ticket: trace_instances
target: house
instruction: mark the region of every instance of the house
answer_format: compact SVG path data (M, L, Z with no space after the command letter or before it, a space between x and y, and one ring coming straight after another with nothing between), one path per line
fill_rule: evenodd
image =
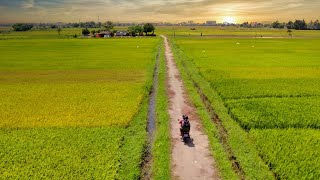
M129 33L126 31L117 31L115 35L118 36L129 36Z
M100 33L96 34L96 37L105 38L109 38L113 36L114 34L112 32L108 31L101 31Z

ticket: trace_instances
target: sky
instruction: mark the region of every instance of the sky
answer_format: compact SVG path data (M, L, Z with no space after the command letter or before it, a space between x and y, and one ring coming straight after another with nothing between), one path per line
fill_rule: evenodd
M102 22L109 20L116 22L170 22L174 23L186 21L192 21L201 23L209 20L218 22L241 23L247 21L252 22L275 21L275 20L284 21L299 19L313 20L320 19L320 0L227 0L0 0L0 23L32 22L36 23L57 22L99 21Z

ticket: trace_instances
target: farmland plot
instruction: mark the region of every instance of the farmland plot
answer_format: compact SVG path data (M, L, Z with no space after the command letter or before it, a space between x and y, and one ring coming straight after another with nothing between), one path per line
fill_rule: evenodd
M113 179L119 177L120 162L124 154L121 148L127 141L122 138L127 133L127 128L139 111L140 105L147 94L153 68L156 50L159 39L148 39L77 40L32 39L22 40L10 40L0 41L0 100L0 178L42 178ZM136 155L141 157L139 153L143 146L145 136L143 134L132 149L137 149ZM145 123L143 115L138 115L136 119L142 128ZM133 167L139 166L139 160L131 160L128 164ZM130 134L136 134L130 130Z
M214 39L176 38L175 43L178 49L186 55L185 60L191 61L197 68L201 76L210 83L212 89L219 94L228 110L229 114L243 129L248 130L260 155L276 176L281 179L296 178L318 179L317 167L306 167L305 161L311 166L320 163L317 144L319 140L319 122L320 71L319 39ZM291 138L293 144L301 143L307 147L303 149L290 144Z

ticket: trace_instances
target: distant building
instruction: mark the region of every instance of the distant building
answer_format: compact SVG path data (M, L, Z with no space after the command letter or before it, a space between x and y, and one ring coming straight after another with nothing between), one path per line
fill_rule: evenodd
M113 36L113 33L109 31L103 31L95 35L95 37L109 38Z
M217 25L216 21L206 21L206 25L210 26L214 26Z
M118 36L127 36L130 34L126 31L117 31L115 35Z
M188 21L189 26L190 25L193 25L194 23L194 21Z

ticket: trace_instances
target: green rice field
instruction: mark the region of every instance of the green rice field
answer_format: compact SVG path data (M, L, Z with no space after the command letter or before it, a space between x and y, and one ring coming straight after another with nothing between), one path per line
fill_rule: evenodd
M262 39L252 38L209 38L176 36L171 38L176 50L176 58L184 62L186 69L193 69L187 66L195 66L193 73L198 73L211 87L210 91L218 94L230 117L245 130L253 143L260 157L274 174L277 179L320 179L319 167L319 149L320 139L319 134L320 90L320 46L319 31L315 38L311 39L301 38ZM246 165L245 160L240 160L240 164ZM213 108L220 105L212 103ZM198 79L193 80L198 83Z
M59 36L56 30L33 30L26 32L14 32L7 28L0 28L0 179L143 179L143 159L146 154L148 135L146 130L149 98L156 62L158 58L158 91L156 95L156 121L153 146L149 149L153 159L150 166L150 172L153 179L171 179L170 152L171 144L168 108L170 108L167 93L165 57L163 43L160 37L114 38L107 39L73 37L81 34L81 28L64 28ZM170 26L157 28L156 35L165 34L169 39L177 65L191 101L197 109L204 131L210 142L210 150L215 160L221 179L320 179L320 115L320 31L292 31L293 38L289 37L287 31L267 28L255 29L232 27L187 27ZM127 27L116 27L116 29L127 29ZM234 162L238 163L238 170L234 166Z
M0 179L24 179L33 178L40 179L44 178L53 179L113 179L126 177L130 179L139 175L140 161L146 138L145 128L147 109L143 108L147 102L145 99L149 92L155 59L160 38L95 40L79 39L65 39L39 38L33 38L4 40L0 41L0 100ZM130 148L129 154L127 144L132 144L132 140L125 138L125 136L132 136L136 142ZM126 162L130 166L120 166Z

